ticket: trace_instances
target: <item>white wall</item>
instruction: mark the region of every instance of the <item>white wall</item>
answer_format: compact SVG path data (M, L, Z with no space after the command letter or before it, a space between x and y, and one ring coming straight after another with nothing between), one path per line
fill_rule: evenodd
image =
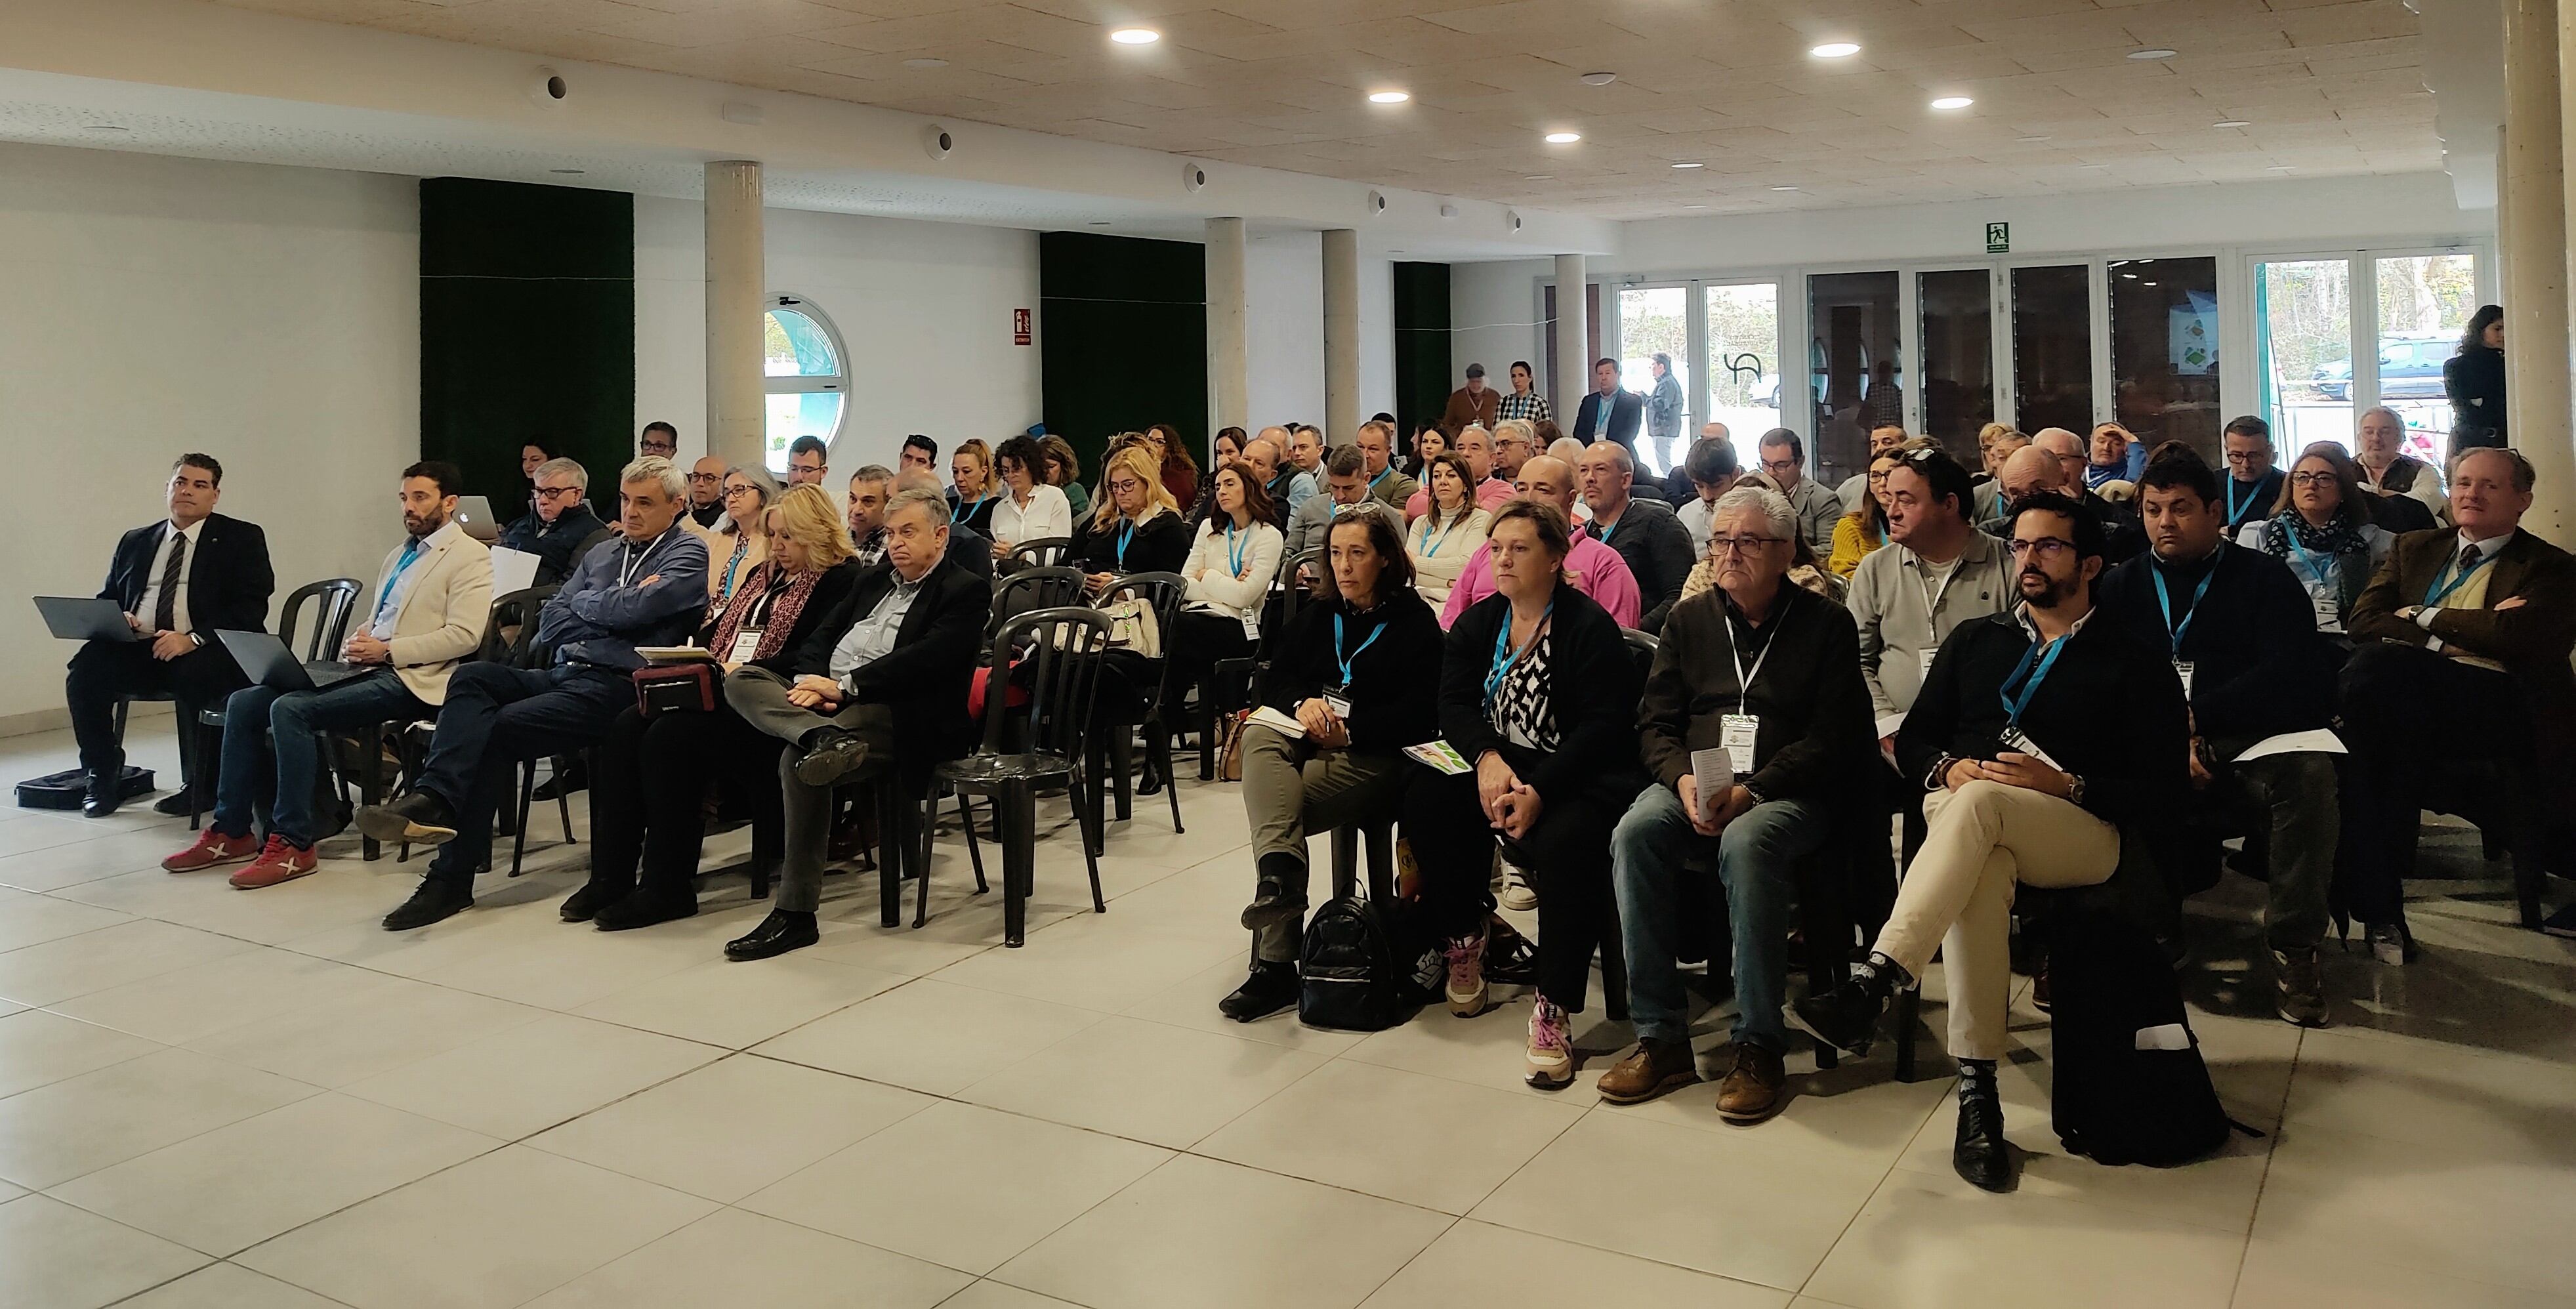
M1359 259L1360 415L1365 416L1395 410L1392 274L1392 258L1363 251Z
M167 466L183 450L210 452L226 466L219 510L266 528L280 597L312 579L372 575L400 528L393 503L398 469L418 455L417 185L413 178L0 144L0 436L18 492L0 565L0 603L19 607L0 630L0 733L59 724L65 644L51 640L26 603L31 594L95 594L119 533L159 519Z
M1249 368L1247 410L1252 428L1294 422L1325 424L1322 263L1319 232L1303 231L1251 236L1246 243L1246 347Z
M774 209L766 211L766 265L770 291L807 297L837 326L850 357L850 406L828 462L843 473L870 462L892 465L904 434L921 431L939 440L944 452L970 435L993 443L1038 421L1041 411L1039 344L1012 345L1012 310L1027 307L1037 319L1038 259L1035 232ZM690 201L636 197L636 286L637 421L667 418L682 430L682 453L693 459L705 449L703 209Z

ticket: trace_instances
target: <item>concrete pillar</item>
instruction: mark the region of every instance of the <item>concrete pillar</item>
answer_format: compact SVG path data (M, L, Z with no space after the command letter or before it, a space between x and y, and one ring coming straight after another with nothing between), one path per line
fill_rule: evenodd
M1590 387L1590 365L1586 313L1585 255L1560 253L1555 260L1556 288L1556 374L1548 401L1561 426L1572 423L1582 396Z
M704 165L707 452L731 464L763 461L766 420L763 329L765 291L762 165L753 161L716 161Z
M2559 545L2576 542L2576 444L2571 444L2570 352L2565 175L2560 88L2561 31L2557 0L2506 0L2505 13L2506 191L2500 202L2511 210L2503 227L2513 244L2505 261L2509 280L2504 283L2509 436L2533 464L2538 479L2534 512L2525 525Z
M1238 217L1207 219L1204 245L1206 266L1206 337L1211 448L1214 431L1227 426L1249 427L1246 241L1244 220ZM1198 453L1204 463L1207 451Z
M1321 234L1324 322L1325 430L1329 445L1354 444L1361 417L1360 404L1359 262L1355 229L1328 229Z

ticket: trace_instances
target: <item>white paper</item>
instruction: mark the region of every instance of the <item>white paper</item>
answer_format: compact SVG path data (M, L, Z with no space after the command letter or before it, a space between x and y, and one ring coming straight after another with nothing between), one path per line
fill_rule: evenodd
M2187 1027L2181 1024L2167 1024L2138 1029L2135 1035L2134 1048L2139 1050L2160 1051L2181 1051L2190 1049L2192 1045L2191 1035Z
M1691 751L1690 761L1696 787L1704 805L1711 804L1734 783L1735 775L1731 767L1732 759L1730 753L1722 746Z
M495 545L489 552L493 575L493 593L496 597L527 589L531 586L541 560L537 554Z
M2245 762L2277 754L2306 752L2336 754L2349 753L2334 731L2324 728L2307 731L2277 735L2263 739L2236 756L2233 762Z
M1893 713L1878 716L1876 720L1876 731L1879 739L1887 739L1895 736L1906 718L1904 710Z

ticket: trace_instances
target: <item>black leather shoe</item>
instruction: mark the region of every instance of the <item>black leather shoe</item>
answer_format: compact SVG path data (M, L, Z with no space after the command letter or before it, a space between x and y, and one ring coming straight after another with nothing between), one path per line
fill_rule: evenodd
M1877 1024L1895 988L1886 976L1870 972L1867 964L1863 969L1826 992L1797 999L1790 1004L1787 1016L1792 1024L1825 1044L1864 1058L1875 1037Z
M440 878L424 878L411 897L384 918L383 927L390 931L402 931L433 924L471 906L474 902L469 885L459 885Z
M1259 931L1281 924L1301 922L1304 905L1301 897L1292 892L1291 886L1302 881L1303 865L1293 853L1273 853L1260 857L1255 898L1240 914L1239 923L1248 930Z
M1244 983L1220 1001L1220 1012L1230 1019L1247 1023L1296 1004L1299 996L1299 977L1295 963L1284 961L1261 961L1254 964Z
M1957 1127L1953 1155L1954 1169L1961 1178L1990 1193L2011 1190L2013 1175L2009 1144L2006 1139L1999 1093L1990 1063L1981 1077L1963 1071L1959 1094Z
M415 845L436 846L456 836L455 818L445 802L434 792L414 791L393 802L361 808L356 815L356 824L365 835L381 842L408 842Z
M122 797L120 769L102 774L93 774L88 778L82 811L86 817L100 818L112 815L121 806Z
M811 744L794 765L795 776L802 784L818 788L830 786L864 766L870 753L867 742L855 734L835 728L823 728L810 735Z
M183 786L177 790L155 801L152 807L155 812L165 816L186 817L192 812L190 788Z
M753 931L726 944L723 952L729 960L746 961L765 959L815 944L819 938L815 914L775 909Z
M590 921L606 907L612 906L633 895L635 888L632 882L605 882L594 878L569 895L559 907L559 916L563 922L574 923Z
M685 885L674 891L651 888L640 889L597 908L595 922L600 931L624 931L694 916L698 908L695 892Z

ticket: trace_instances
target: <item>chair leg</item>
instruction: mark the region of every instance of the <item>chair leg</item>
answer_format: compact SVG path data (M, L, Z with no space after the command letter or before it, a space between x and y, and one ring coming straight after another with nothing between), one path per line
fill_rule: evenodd
M1625 973L1623 949L1615 909L1605 921L1600 944L1600 958L1602 973L1602 990L1606 1014L1612 1021L1623 1022L1629 1020L1628 987Z
M558 782L557 797L560 819L564 835L564 843L571 844L575 842L569 811L569 791ZM588 750L580 756L575 756L587 765ZM560 761L556 770L560 773ZM585 765L585 774L590 771Z
M1184 833L1178 802L1178 789L1169 729L1158 719L1155 724L1151 747L1155 763L1162 778L1173 821L1173 828L1176 835Z
M889 774L874 779L871 801L876 807L880 855L877 872L880 883L881 926L898 927L902 922L901 897L903 870L899 817L896 812L895 779Z
M1105 913L1106 909L1100 880L1097 858L1103 844L1101 833L1101 818L1096 808L1092 811L1091 830L1086 834L1085 849L1086 864L1096 913Z
M1202 687L1197 717L1199 734L1199 780L1203 782L1213 781L1215 773L1215 738L1216 732L1215 683L1212 676Z
M383 724L376 724L358 738L366 757L361 776L361 797L365 806L372 807L381 802L384 792L383 761ZM375 861L381 856L381 843L374 838L362 834L361 843L362 861Z
M979 844L976 835L970 797L961 790L957 795L961 823L977 883L977 894L983 894L989 891L984 866L981 860ZM997 803L996 807L997 839L1001 839L998 829L1000 815Z
M535 781L535 762L533 758L521 762L521 783L517 807L517 817L513 838L513 853L509 876L515 878L522 874L522 864L528 815L532 800Z
M1012 949L1024 945L1026 900L1033 882L1034 832L1034 791L1025 782L1005 785L995 798L1000 801L1004 827L1002 839L1004 857L1005 945Z
M194 720L197 710L186 701L173 701L175 718L174 729L181 761L182 789L190 798L189 831L200 831L202 819L199 795L205 776L204 762L199 756L198 739L201 734Z

